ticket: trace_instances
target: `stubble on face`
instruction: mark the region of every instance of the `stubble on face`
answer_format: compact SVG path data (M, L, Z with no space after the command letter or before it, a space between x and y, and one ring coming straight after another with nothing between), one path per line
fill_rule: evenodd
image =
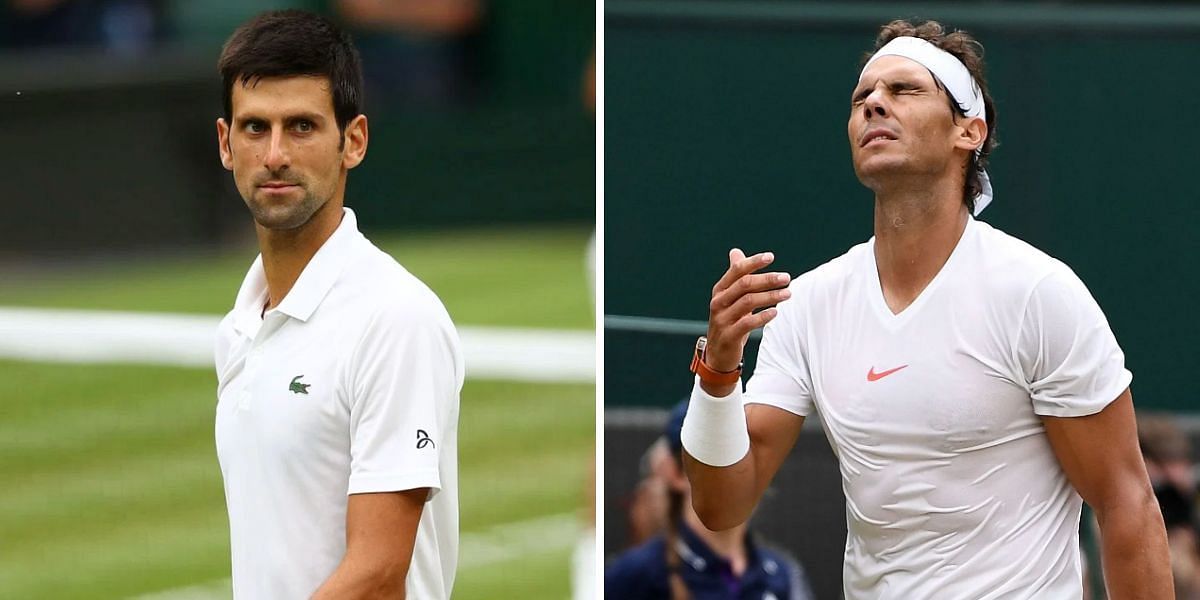
M230 136L241 136L229 144L238 191L256 223L263 228L275 231L291 231L305 226L337 193L343 155L342 134L336 125L328 81L316 77L299 76L283 78L266 78L236 87L233 94L235 106L246 110L246 123L236 122ZM273 146L271 131L262 132L262 128L282 131L280 146ZM258 130L251 134L245 128L252 123ZM298 127L301 122L306 129L301 133Z
M859 179L869 188L875 189L887 179L921 174L936 175L945 171L947 162L952 160L948 137L954 116L948 105L946 94L922 65L900 57L883 57L868 69L854 94L848 126L853 166ZM873 147L863 147L862 141L867 133L882 128L896 134L896 141L879 143ZM878 86L883 87L880 115L859 100ZM864 116L864 112L871 112L869 117Z
M243 199L256 223L264 228L279 231L295 230L308 223L314 215L330 200L331 194L319 194L310 189L307 183L299 178L286 173L275 173L268 171L256 178L252 187L241 192ZM273 193L265 190L261 186L268 181L273 182L284 182L297 186L284 194ZM289 197L277 197L283 195Z

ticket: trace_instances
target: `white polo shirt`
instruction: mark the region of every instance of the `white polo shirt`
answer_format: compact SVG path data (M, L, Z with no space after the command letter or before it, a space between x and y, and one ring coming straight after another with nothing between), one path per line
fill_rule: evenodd
M779 305L779 315L765 329L756 368L742 401L773 405L799 415L817 413L839 462L848 509L843 592L848 600L1080 598L1082 593L1078 530L1081 499L1068 482L1046 438L1040 415L1071 417L1098 413L1126 389L1132 379L1103 313L1080 280L1066 265L982 222L971 219L947 263L914 302L899 314L892 314L884 301L875 260L873 239L792 282L793 298Z
M307 599L337 567L346 549L345 528L348 494L432 488L420 519L406 587L408 598L441 599L450 596L457 560L458 532L457 463L457 423L464 370L455 328L435 294L358 231L354 213L346 208L341 224L310 261L284 300L261 316L268 295L261 255L252 265L240 289L233 309L219 324L215 353L218 382L216 441L230 519L233 591L237 599Z

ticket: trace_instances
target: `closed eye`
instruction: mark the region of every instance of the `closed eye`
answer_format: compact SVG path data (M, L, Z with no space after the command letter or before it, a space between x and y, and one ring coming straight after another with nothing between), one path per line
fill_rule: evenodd
M897 81L889 84L889 90L894 94L910 92L918 92L923 91L923 88L917 84L905 81Z
M923 91L923 88L918 84L912 82L900 80L888 83L887 86L888 91L893 95ZM874 88L867 88L856 91L852 97L852 104L857 105L862 103L872 92Z

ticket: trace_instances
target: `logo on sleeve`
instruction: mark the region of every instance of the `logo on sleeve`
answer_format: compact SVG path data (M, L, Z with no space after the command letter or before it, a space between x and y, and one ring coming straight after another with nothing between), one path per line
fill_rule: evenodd
M417 440L416 449L423 449L427 447L437 447L427 433L423 430L419 429L417 431Z
M305 375L298 375L292 379L288 389L291 392L297 394L303 394L308 395L308 389L311 384L305 384L298 381Z

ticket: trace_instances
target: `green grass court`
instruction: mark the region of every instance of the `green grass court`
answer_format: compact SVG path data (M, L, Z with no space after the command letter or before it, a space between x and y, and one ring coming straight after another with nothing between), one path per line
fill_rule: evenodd
M126 598L168 589L211 584L229 576L228 534L220 475L212 442L216 376L209 370L131 365L67 365L0 360L0 380L9 382L0 410L0 598ZM469 380L463 389L460 428L461 527L464 538L486 534L500 525L580 512L594 445L594 386L582 384L540 384ZM371 236L440 295L458 324L591 329L594 323L583 266L584 245L590 232L580 228L434 232L398 237ZM0 305L210 313L226 311L254 250L205 258L182 258L29 278L0 290ZM567 598L570 542L560 535L543 545L524 544L499 557L481 560L464 546L455 588L455 598Z

